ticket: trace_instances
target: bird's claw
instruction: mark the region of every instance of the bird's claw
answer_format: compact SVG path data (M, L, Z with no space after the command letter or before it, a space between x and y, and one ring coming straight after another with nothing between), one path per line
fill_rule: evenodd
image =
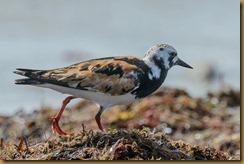
M59 119L56 118L56 117L52 117L48 119L53 121L52 125L52 129L53 135L56 131L59 135L67 135L68 133L63 131L63 129L62 131L58 123Z

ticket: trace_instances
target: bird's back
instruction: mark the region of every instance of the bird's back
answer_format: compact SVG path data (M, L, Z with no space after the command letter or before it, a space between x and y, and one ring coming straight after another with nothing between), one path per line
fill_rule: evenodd
M66 67L49 70L16 69L15 73L28 77L29 78L24 79L20 79L16 80L16 84L42 85L47 83L75 89L84 90L92 92L99 92L111 95L122 95L130 92L139 87L140 83L140 79L147 69L146 64L140 59L135 57L129 56L114 57L95 59L74 64Z

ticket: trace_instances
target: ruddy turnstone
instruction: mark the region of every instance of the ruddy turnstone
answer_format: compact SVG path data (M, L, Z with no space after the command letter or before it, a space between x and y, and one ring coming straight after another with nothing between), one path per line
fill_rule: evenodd
M137 99L145 97L152 93L159 88L164 81L170 68L175 65L179 65L184 67L193 68L181 60L177 55L177 51L172 46L165 44L158 44L150 48L143 59L131 56L121 56L102 58L85 61L66 67L48 70L38 70L18 68L14 73L28 77L23 79L17 79L14 84L24 84L47 88L49 88L62 93L71 95L64 99L61 108L55 117L49 118L53 121L52 128L53 132L57 132L59 134L68 134L60 128L58 123L63 111L72 98L81 98L91 100L97 103L99 107L99 110L95 117L99 130L104 131L100 121L100 117L104 110L109 107L114 105L130 103Z

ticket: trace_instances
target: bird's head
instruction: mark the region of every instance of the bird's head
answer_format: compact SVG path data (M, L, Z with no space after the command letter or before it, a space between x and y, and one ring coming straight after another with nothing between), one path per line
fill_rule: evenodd
M177 56L177 52L172 46L165 44L157 44L149 49L146 55L146 58L152 61L156 62L160 62L160 64L163 64L165 69L169 70L172 66L177 65L182 66L184 67L193 69L192 67L183 61Z

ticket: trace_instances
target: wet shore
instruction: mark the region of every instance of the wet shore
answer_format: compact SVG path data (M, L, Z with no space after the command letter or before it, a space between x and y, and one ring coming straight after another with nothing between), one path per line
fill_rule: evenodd
M209 93L204 97L198 98L193 98L185 91L180 89L164 87L146 98L137 101L129 105L114 106L106 110L101 117L101 121L106 131L102 132L98 130L94 117L97 112L97 107L94 103L84 100L67 107L62 116L60 121L60 125L63 130L71 133L66 136L60 136L56 134L52 134L50 117L55 116L58 110L48 106L44 106L32 112L26 112L22 109L11 116L0 116L1 141L0 146L0 159L5 160L28 160L32 159L39 160L54 160L83 159L94 160L98 159L105 160L116 160L120 159L139 160L172 160L236 160L240 160L240 92L227 87L217 92Z

